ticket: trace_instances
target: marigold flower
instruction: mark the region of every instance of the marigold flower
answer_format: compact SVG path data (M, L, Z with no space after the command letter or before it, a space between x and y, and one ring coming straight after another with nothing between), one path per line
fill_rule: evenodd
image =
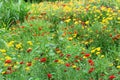
M25 69L26 71L30 71L30 67L26 67Z
M68 63L65 64L66 67L70 67L70 64Z
M13 45L15 41L10 41L8 44L9 47L13 46Z
M22 44L20 43L18 44L16 44L16 48L18 49L22 48Z
M24 64L23 60L22 62L21 60L20 64Z
M47 76L48 78L52 78L52 74L48 73Z
M28 43L31 47L33 45L32 41L27 41L27 45Z
M9 64L13 61L9 59L4 62Z
M118 68L119 69L120 69L120 65L116 67Z
M60 60L54 60L54 62L58 62Z
M71 37L69 37L68 40L70 41L74 38Z
M99 47L95 49L98 51L100 51L102 49Z
M117 78L113 75L111 75L110 77L109 75L109 80L114 80L112 79Z
M72 65L72 68L76 69L78 67L76 65Z
M27 51L29 54L32 50L32 48L28 48Z
M0 49L0 52L5 53L6 53L6 50L4 49Z
M89 59L88 61L91 66L95 65L94 64L93 60Z
M47 60L47 58L42 58L41 57L40 62L46 62Z
M90 68L88 72L89 73L93 72L94 70L94 68Z
M27 66L31 66L32 64L33 63L29 62L28 61Z
M94 50L91 50L91 53L94 53L95 52L95 48Z
M87 58L91 56L90 55L88 52L87 54L85 54L83 58Z

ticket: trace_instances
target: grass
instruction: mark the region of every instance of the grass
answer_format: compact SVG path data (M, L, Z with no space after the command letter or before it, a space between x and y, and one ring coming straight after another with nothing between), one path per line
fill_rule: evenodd
M30 10L24 18L23 23L17 23L13 25L7 31L6 27L1 26L0 33L0 71L0 80L119 80L120 78L120 58L119 60L120 54L120 14L119 16L120 11L120 7L117 0L109 0L108 2L100 0L95 1L93 0L88 0L85 4L81 1L63 1L49 2L33 3L31 4L25 3Z

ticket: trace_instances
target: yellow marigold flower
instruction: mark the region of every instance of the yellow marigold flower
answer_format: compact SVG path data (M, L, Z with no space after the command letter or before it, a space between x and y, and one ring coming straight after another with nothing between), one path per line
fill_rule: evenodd
M70 19L65 20L64 22L68 23L72 20Z
M10 41L8 44L9 47L13 46L15 41Z
M99 47L95 49L98 51L100 51L102 49Z
M4 49L0 49L1 54L2 53L6 53L6 50Z
M58 60L59 65L60 64L64 64L64 61L62 60Z
M31 47L33 45L32 41L27 41L27 45L28 43Z
M11 60L11 57L10 56L6 56L5 59L7 60Z
M77 35L78 34L73 34L73 37L76 37Z
M120 69L120 65L116 67L118 68L119 69Z
M10 65L7 63L4 64L5 68L6 67Z
M78 21L75 21L74 24L78 24Z
M25 69L26 71L30 71L30 67L26 67Z
M72 65L72 69L73 67L74 69L78 67L76 65Z
M85 44L86 45L90 42L87 41L83 43Z
M5 74L5 71L2 71L2 74Z
M85 24L88 25L89 23L89 21L86 21Z
M20 43L18 44L16 44L16 48L18 49L22 48L22 44Z
M97 50L93 49L95 50L91 50L91 53L93 53Z
M99 53L101 52L96 52L97 55L101 54Z
M71 37L69 37L68 40L70 41L74 38Z

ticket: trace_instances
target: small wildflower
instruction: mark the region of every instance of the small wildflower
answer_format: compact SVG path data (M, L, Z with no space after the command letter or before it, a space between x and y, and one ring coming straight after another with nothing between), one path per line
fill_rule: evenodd
M28 48L27 51L29 54L32 50L32 48Z
M91 69L87 72L90 73L94 71L94 68L89 68Z
M98 51L100 51L102 49L99 47L95 49Z
M66 67L70 67L70 64L68 63L65 64Z
M109 75L109 80L114 80L112 79L117 78L113 75L111 75L110 77Z
M28 43L31 47L33 45L32 41L27 41L27 45Z
M18 49L22 48L22 43L18 43L20 44L16 44L16 48Z
M30 67L26 67L25 69L26 71L30 71Z
M95 48L94 50L91 50L91 53L94 53L95 52Z
M48 73L47 76L48 78L52 78L52 74Z
M120 65L116 67L118 68L119 69L120 69Z
M95 65L94 64L93 60L89 59L88 61L91 66Z
M1 54L2 53L6 53L6 50L4 49L0 49Z
M9 64L13 61L9 59L7 59L9 60L4 60L6 61L4 62Z
M85 24L88 25L89 23L89 21L86 21Z
M71 37L69 37L68 40L70 41L74 38Z
M32 64L33 63L29 62L28 61L27 66L31 66Z
M42 58L41 57L40 62L46 62L47 60L47 58Z
M72 68L76 69L78 67L76 65L72 65Z
M97 55L101 54L99 53L101 52L96 52Z

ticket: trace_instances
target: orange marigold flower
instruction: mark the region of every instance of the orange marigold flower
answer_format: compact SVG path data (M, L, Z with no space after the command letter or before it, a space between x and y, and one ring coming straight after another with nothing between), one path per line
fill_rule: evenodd
M9 63L8 64L12 62L13 61L9 59L5 61L5 63Z

